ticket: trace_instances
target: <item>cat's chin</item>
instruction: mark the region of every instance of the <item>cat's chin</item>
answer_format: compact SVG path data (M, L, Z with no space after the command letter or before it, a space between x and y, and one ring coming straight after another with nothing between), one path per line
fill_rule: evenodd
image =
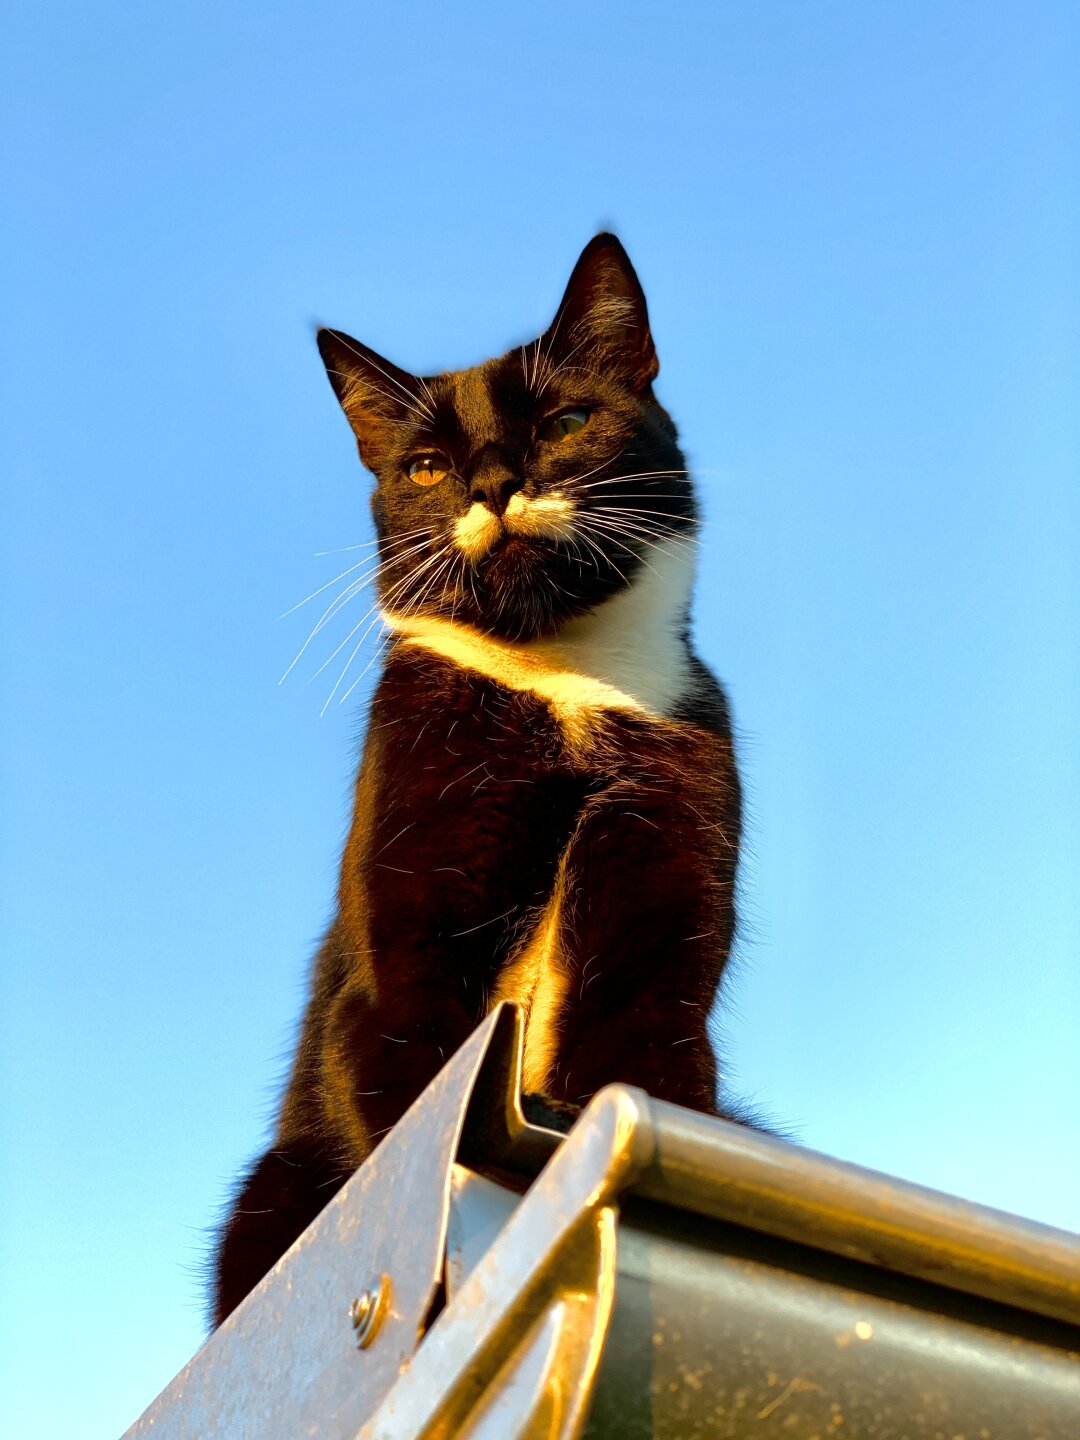
M507 531L474 566L475 586L463 585L465 603L456 610L461 619L503 640L520 643L551 638L569 621L595 608L626 583L626 575L611 567L609 572L584 564L575 546L549 537L524 536Z
M545 559L535 540L504 530L482 555L473 561L475 575L480 582L495 593L533 583L540 579L545 568Z
M505 529L478 563L478 569L486 575L493 570L510 570L515 574L521 574L523 570L529 576L533 576L538 568L542 567L545 551L550 552L550 544L542 548L535 538L515 533Z

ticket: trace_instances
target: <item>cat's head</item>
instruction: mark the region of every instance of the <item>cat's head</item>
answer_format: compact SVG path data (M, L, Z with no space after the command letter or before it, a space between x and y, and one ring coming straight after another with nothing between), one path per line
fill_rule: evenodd
M567 619L591 609L634 581L655 547L679 546L691 538L696 520L692 492L674 425L652 392L658 366L641 285L618 239L603 233L591 240L577 263L553 323L539 340L474 368L426 377L413 376L341 332L322 328L317 339L333 387L355 434L362 461L378 481L372 504L383 563L379 581L383 609L399 617L420 615L459 620L509 640L553 635Z

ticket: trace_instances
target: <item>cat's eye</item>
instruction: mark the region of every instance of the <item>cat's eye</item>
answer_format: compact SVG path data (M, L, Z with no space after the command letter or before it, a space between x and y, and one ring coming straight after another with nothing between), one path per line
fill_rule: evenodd
M406 474L418 485L428 487L437 484L445 478L448 472L447 462L439 455L428 455L416 456L406 467Z
M543 420L538 429L539 438L545 441L559 442L583 429L589 418L589 411L584 408L576 407L562 411Z

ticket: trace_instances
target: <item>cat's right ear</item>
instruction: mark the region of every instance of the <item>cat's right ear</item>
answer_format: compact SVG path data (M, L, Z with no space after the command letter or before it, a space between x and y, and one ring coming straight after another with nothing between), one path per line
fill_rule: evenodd
M416 418L423 406L418 380L346 333L321 327L317 333L317 342L330 382L356 437L362 462L374 473L392 443L395 429Z
M621 372L635 391L642 391L655 379L659 368L648 319L644 293L626 251L614 235L603 232L592 239L584 249L574 269L552 326L543 338L543 346L550 357L565 364L572 355L591 353L601 364Z

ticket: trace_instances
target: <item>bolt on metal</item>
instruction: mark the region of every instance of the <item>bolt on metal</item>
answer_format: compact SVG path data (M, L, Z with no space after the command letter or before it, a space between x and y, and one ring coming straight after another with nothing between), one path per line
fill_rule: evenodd
M382 1274L377 1283L367 1289L350 1304L349 1313L357 1348L364 1349L371 1344L383 1322L388 1307L391 1285L389 1275Z

